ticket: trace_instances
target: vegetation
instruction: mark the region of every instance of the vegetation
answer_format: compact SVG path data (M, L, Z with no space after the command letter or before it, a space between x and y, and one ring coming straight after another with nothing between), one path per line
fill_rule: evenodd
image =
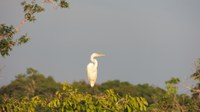
M97 111L95 112L110 111L119 111L117 112L124 111L130 112L135 111L145 111L148 104L146 100L144 98L140 97L132 97L128 95L127 95L123 98L117 95L111 90L107 90L104 94L99 96L95 95L87 94L81 94L79 93L70 86L65 84L63 84L63 86L62 90L56 92L51 98L47 97L43 97L35 96L31 98L29 97L23 97L22 99L18 100L10 98L4 98L4 99L0 107L1 111L6 112L10 111L33 112L37 111L50 112L90 112Z
M74 82L71 84L62 84L56 81L50 76L46 77L33 68L28 68L26 72L17 75L15 80L13 80L9 85L0 87L0 109L2 112L13 111L20 111L24 112L28 110L28 111L33 112L39 111L50 112L63 112L67 111L78 112L99 112L103 111L108 112L138 112L142 111L155 112L196 112L200 111L200 106L199 87L200 83L198 82L194 88L191 88L191 96L184 94L177 94L178 88L176 85L181 81L177 78L173 78L165 82L166 84L166 90L146 84L142 84L134 85L127 82L121 82L118 80L108 81L101 84L96 85L92 88L84 81ZM198 67L194 74L191 75L192 78L199 81L200 76L199 71Z
M32 97L37 95L42 96L48 96L56 92L61 84L58 83L50 76L46 78L43 74L41 74L37 71L31 68L28 68L26 72L27 73L24 73L17 75L15 80L10 83L9 85L1 87L0 92L0 94L4 94L9 97L17 98L19 99L25 96Z
M200 62L198 62L195 73L191 75L191 77L198 81L198 82L194 88L188 87L186 88L191 88L191 92L192 96L189 96L185 94L177 95L178 88L176 85L181 81L177 78L173 78L170 80L165 82L166 84L166 88L167 90L165 94L159 96L155 99L155 103L149 106L148 110L151 112L199 112L200 110L200 89L198 88L200 84L200 71L199 73L200 67L199 69Z
M84 82L75 82L71 85L65 83L63 84L55 82L52 77L46 77L35 70L29 67L26 72L27 73L17 75L15 80L10 83L9 85L1 87L0 91L1 95L0 109L4 112L13 111L21 111L23 112L28 111L33 112L37 111L50 112L48 111L61 112L69 111L76 112L74 111L81 112L86 112L95 111L99 112L106 111L113 111L111 112L117 111L119 112L124 111L128 112L137 111L146 111L148 104L145 98L139 96L137 97L133 97L127 94L124 94L123 97L116 93L111 89L107 89L102 92L101 93L99 89L91 88L93 92L91 92L92 94L84 92L80 92L72 86L82 85L80 84ZM90 86L86 82L83 88ZM100 94L98 94L94 91L98 90Z
M149 85L150 84L142 84L134 85L127 82L121 82L118 80L114 80L112 81L108 81L101 84L96 84L94 88L91 88L85 81L73 82L72 86L78 89L79 92L83 93L98 94L102 94L100 93L107 91L105 90L111 89L120 96L123 97L127 95L127 94L133 96L133 97L137 97L140 96L145 98L149 103L149 104L153 103L152 95L153 96L157 96L165 93L165 90L162 89L158 87L154 87Z

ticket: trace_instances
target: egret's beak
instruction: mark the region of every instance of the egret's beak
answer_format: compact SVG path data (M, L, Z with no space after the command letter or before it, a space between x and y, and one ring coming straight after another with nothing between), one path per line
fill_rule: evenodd
M105 54L97 54L97 56L105 56Z

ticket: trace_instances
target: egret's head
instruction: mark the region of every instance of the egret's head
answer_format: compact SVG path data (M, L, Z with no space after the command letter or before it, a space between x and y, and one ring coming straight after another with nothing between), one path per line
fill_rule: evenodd
M92 57L96 57L105 56L105 54L95 53L94 53L90 56Z

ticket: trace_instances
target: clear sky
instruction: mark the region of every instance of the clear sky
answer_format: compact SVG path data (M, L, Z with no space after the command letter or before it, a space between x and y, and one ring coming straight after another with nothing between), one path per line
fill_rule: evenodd
M48 6L46 11L37 15L37 20L34 24L30 23L26 23L20 30L19 36L27 32L31 38L31 41L24 45L17 47L15 47L9 56L5 58L0 57L0 65L5 66L1 72L0 85L8 84L11 80L14 80L15 76L20 73L24 73L28 67L32 67L47 76L50 75L54 77L57 81L62 81L70 82L82 80L87 80L86 71L86 67L90 60L89 61L90 54L94 52L107 54L105 55L107 56L98 58L99 66L97 83L101 83L109 80L113 80L117 79L123 81L127 81L133 84L146 83L159 86L164 88L164 82L172 77L178 77L181 79L187 79L194 71L194 63L200 56L200 0L69 0L70 8L66 9L56 9ZM19 1L14 0L1 0L0 5L0 23L10 24L17 26L23 18L23 11Z

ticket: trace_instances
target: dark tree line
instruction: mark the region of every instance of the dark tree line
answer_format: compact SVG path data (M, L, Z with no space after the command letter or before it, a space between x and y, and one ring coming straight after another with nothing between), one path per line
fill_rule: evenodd
M28 68L26 72L24 73L19 74L15 77L16 79L14 80L9 84L0 88L0 94L4 96L19 98L26 96L32 97L37 95L38 96L50 96L52 95L61 88L61 83L57 82L50 76L46 77L42 74L40 73L36 70L32 68ZM165 90L161 89L162 88L152 86L148 84L141 84L135 85L131 84L128 82L121 82L118 80L114 80L105 82L101 84L96 84L92 89L87 82L82 80L83 81L74 81L71 85L75 88L81 93L86 94L101 94L105 92L106 90L111 89L120 96L124 96L128 94L135 97L140 96L146 98L149 103L153 103L153 96L157 96L165 93Z

